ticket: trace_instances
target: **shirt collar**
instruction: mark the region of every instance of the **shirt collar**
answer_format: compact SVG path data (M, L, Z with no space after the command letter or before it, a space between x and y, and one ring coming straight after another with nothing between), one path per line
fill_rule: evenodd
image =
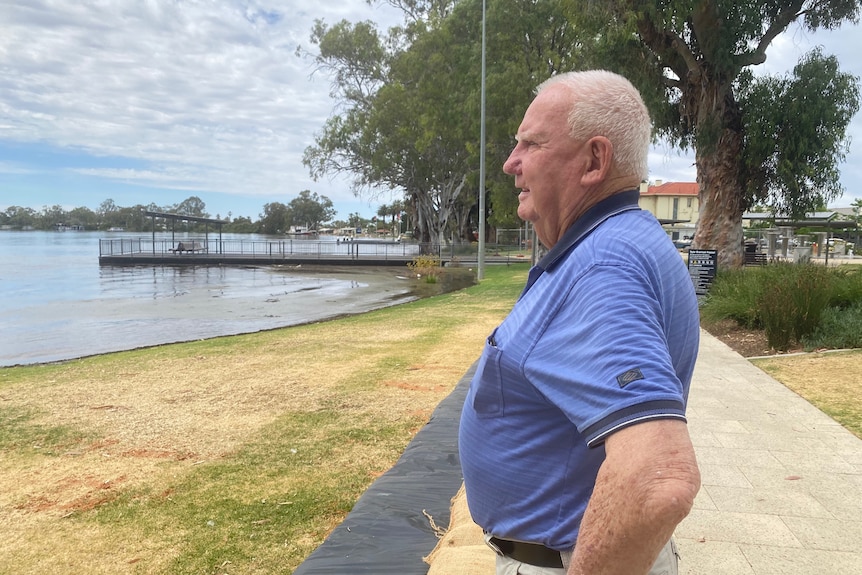
M638 209L639 189L634 189L615 194L599 202L588 210L570 226L558 243L530 270L527 284L524 293L533 285L540 275L546 271L551 270L562 261L571 250L575 246L607 219L624 211Z
M610 217L627 210L638 208L639 190L631 190L615 194L603 200L589 209L566 231L561 239L537 264L546 271L551 269L559 263L574 245L578 243L603 222Z

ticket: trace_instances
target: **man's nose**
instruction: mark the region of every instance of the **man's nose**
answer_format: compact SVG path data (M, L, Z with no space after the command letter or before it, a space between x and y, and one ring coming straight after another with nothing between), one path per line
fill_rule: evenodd
M503 165L503 170L505 174L512 175L517 175L520 168L520 160L516 156L514 149L513 151Z

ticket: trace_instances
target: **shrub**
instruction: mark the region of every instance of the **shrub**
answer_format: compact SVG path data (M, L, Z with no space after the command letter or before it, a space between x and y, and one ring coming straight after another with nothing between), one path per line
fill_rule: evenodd
M719 270L708 295L701 306L701 313L704 320L711 321L716 321L724 319L732 319L739 325L753 329L762 327L757 303L761 293L763 283L760 278L760 269L749 269Z
M857 266L841 266L833 270L834 276L833 280L832 295L830 301L830 306L841 308L848 308L853 306L862 301L862 266Z
M718 274L709 294L702 307L702 315L705 320L733 319L740 325L750 328L762 328L766 334L769 345L778 350L786 350L795 341L801 341L815 332L825 309L840 302L862 301L862 275L857 271L852 272L840 271L812 263L802 264L778 263L759 268L748 268L728 271Z
M813 333L803 339L803 344L806 350L824 349L862 348L862 298L856 304L847 308L831 307L824 310L819 324Z
M417 255L407 266L410 270L418 276L425 278L426 283L436 283L439 274L441 269L441 262L439 257L430 255Z

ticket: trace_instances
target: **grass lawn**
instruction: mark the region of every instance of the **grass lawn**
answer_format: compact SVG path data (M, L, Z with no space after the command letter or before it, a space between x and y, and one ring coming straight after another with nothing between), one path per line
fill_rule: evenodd
M858 437L862 439L862 350L828 353L816 353L775 357L753 360L753 363L831 417Z

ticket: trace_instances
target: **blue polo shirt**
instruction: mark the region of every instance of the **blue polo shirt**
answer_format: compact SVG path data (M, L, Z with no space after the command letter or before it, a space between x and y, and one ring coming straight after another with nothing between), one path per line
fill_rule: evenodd
M562 240L531 270L527 288L503 323L489 336L462 410L459 446L469 508L475 521L488 532L500 538L539 543L564 552L572 549L604 455L603 441L621 427L661 418L685 419L685 407L699 343L699 316L692 281L679 254L653 215L638 208L636 190L615 195L592 208L569 229Z

